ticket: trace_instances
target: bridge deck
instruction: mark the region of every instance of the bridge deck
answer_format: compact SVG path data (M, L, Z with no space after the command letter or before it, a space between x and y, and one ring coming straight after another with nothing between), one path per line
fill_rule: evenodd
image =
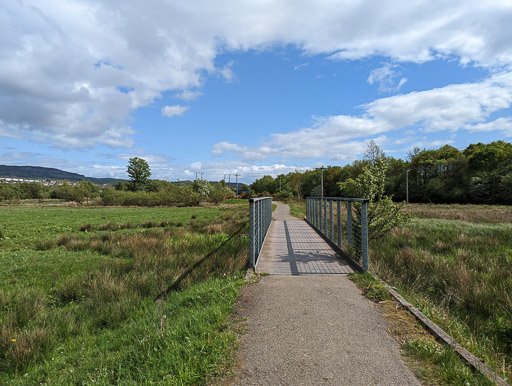
M354 272L348 262L337 255L332 249L305 221L292 217L286 212L289 208L280 204L274 213L272 222L257 267L257 272L264 272L272 274L294 275L345 274Z

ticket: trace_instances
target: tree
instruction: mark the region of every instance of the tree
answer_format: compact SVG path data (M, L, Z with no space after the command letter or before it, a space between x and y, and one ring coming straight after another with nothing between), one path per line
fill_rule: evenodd
M354 179L348 179L347 181L338 183L343 196L369 199L367 216L368 220L368 231L370 239L377 239L382 237L393 228L402 224L408 220L408 216L401 213L404 203L399 204L393 203L391 196L385 195L385 179L387 166L385 158L377 158L373 165L368 166L363 169L363 173ZM353 203L356 210L356 220L354 223L354 231L357 232L361 222L361 203Z
M148 190L150 183L150 179L151 173L150 168L147 162L143 159L136 157L130 158L128 167L127 172L129 176L130 182L130 189L133 191Z
M374 140L370 140L367 145L367 149L363 154L363 158L368 161L371 165L374 165L377 159L384 158L385 158L385 154L383 150L378 146Z
M85 180L83 180L79 182L79 187L86 199L88 204L90 198L93 198L98 192L98 187L94 184L92 182Z

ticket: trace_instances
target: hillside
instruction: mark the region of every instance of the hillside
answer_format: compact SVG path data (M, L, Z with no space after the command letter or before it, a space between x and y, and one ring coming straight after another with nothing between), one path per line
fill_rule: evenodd
M39 179L62 180L75 181L88 180L96 184L112 184L124 180L112 178L99 178L87 177L83 175L52 168L33 166L16 166L0 165L0 177L24 178L29 179Z

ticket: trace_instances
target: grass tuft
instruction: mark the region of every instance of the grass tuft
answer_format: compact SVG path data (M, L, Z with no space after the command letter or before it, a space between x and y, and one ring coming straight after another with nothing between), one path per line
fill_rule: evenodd
M368 272L363 273L353 273L348 276L362 291L365 296L371 300L375 302L381 302L387 300L391 298L389 291L372 275Z

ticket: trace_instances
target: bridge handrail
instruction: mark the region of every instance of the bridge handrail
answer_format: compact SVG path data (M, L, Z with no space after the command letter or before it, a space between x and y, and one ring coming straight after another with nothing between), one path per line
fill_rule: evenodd
M261 197L259 198L253 198L249 199L250 223L250 255L249 264L251 268L256 268L262 248L272 220L272 197Z
M368 199L358 198L334 197L306 197L306 220L309 224L320 232L333 246L345 254L359 266L362 271L367 271L369 266L368 259ZM341 206L341 202L345 202L346 208L346 222L342 225ZM358 203L356 215L358 216L353 216L352 207L352 203ZM345 250L343 242L343 235L345 235L347 240ZM333 203L336 203L336 214L333 213ZM359 217L361 221L356 223L354 217ZM354 260L360 258L361 264Z

